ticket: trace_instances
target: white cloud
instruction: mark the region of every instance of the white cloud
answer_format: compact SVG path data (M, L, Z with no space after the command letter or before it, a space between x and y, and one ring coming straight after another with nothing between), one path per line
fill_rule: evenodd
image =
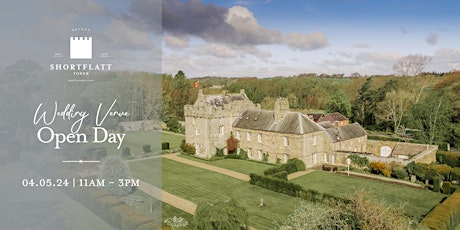
M293 49L297 49L303 51L319 49L326 47L328 45L328 41L326 36L322 33L318 32L315 32L307 34L295 33L291 33L287 34L284 38L285 43L291 48Z
M189 37L187 36L174 36L169 34L165 34L163 37L163 41L164 41L167 47L174 49L181 48L185 48L189 46Z

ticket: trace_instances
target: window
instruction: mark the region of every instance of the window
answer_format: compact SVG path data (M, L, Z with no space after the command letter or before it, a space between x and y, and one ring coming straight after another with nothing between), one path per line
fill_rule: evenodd
M283 157L283 162L286 163L287 163L288 159L289 159L289 155L288 154L284 154Z
M289 145L289 141L288 137L283 137L284 146L288 146Z
M246 136L247 136L247 141L251 141L251 134L249 131Z
M200 146L197 144L195 144L196 154L200 154Z
M262 142L262 134L258 133L258 142Z
M334 164L336 164L335 158L335 155L331 155L331 160L332 164L336 165Z
M328 154L326 153L324 153L324 162L327 163L328 163Z
M248 158L251 159L252 157L252 149L250 148L248 148L247 155L248 153Z
M236 137L239 141L240 139L240 132L238 131L236 131Z
M263 154L262 150L258 150L258 159L261 160L262 160L263 156Z
M195 130L196 135L200 135L200 131L197 127Z
M314 166L317 162L317 155L315 152L312 157L314 158L312 160L313 164Z
M219 133L220 135L224 135L224 126L219 126Z
M196 118L192 117L192 124L196 125L195 124L195 119Z
M312 145L316 145L316 136L313 136L312 143Z

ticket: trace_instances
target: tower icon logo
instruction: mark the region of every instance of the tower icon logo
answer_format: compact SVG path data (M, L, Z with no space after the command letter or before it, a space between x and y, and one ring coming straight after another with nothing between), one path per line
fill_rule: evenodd
M73 36L75 37L70 37L70 59L92 59L92 37L85 37ZM90 31L87 29L75 29L72 31Z

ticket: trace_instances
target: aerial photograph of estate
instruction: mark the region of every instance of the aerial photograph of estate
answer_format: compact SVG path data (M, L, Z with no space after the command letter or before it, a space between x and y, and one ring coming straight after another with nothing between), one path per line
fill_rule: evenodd
M13 2L5 6L4 14L17 24L3 22L2 27L12 32L0 39L5 54L0 57L0 229L94 230L266 230L400 230L460 230L460 21L458 1L404 0L132 0L80 0L55 2L46 0L42 3L30 2L29 10Z

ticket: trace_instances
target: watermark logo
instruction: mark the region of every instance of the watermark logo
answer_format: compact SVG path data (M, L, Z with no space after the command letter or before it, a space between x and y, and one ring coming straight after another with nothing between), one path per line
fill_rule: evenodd
M93 52L95 51L93 48L93 37L89 35L91 30L87 28L77 28L72 30L73 34L69 38L69 61L65 62L57 62L49 65L49 71L69 71L73 73L74 78L68 80L74 82L84 82L95 81L89 77L90 72L103 71L110 71L112 67L112 64L105 61L103 62L96 62L96 59L106 59L110 57L108 52L102 52L93 59ZM63 60L65 59L61 52L55 52L52 57L58 60Z

